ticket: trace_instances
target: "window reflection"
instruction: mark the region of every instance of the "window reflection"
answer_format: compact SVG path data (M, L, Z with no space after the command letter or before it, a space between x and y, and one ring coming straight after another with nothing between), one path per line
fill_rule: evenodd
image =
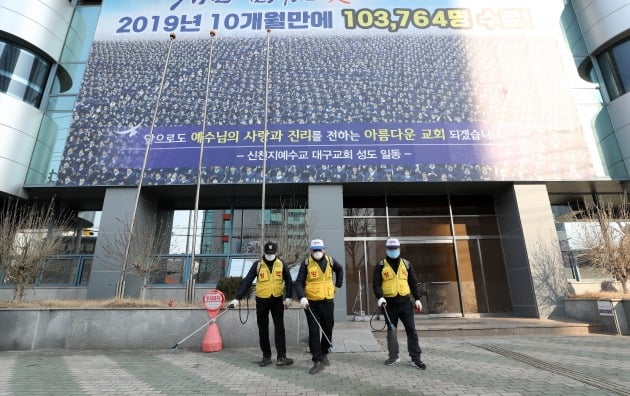
M598 60L610 99L613 100L626 93L630 90L630 39L626 39L599 55Z
M33 52L16 44L0 40L0 91L34 106L38 107L40 105L50 68L50 63Z

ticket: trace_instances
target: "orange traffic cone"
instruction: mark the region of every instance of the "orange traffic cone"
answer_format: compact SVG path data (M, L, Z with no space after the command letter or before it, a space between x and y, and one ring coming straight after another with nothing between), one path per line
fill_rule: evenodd
M220 332L216 322L212 322L207 329L202 343L202 352L214 352L222 350L222 340Z

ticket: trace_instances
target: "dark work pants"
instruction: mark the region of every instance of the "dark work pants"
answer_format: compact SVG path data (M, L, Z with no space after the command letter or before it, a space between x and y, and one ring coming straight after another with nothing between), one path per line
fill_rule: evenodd
M271 348L269 338L269 315L270 311L274 323L275 343L277 354L277 358L282 358L286 357L286 347L284 321L283 322L284 311L283 298L279 297L261 298L256 296L256 308L257 322L259 333L259 339L260 347L263 353L263 357L267 358L271 358Z
M387 302L385 309L395 328L397 326L399 318L405 329L407 337L408 351L412 360L419 360L421 355L421 350L419 345L418 336L415 327L415 320L411 301L406 301L401 303L391 302ZM394 345L390 345L388 344L389 358L398 358L398 344Z
M309 300L310 313L308 307L305 311L309 332L309 348L313 361L320 361L322 355L328 355L331 346L327 339L320 332L320 328L313 317L313 314L317 319L327 337L332 341L332 332L334 324L334 300L322 301L315 301Z

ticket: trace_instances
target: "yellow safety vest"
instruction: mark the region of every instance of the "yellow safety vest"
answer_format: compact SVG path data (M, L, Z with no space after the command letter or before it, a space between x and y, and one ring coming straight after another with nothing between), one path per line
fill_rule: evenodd
M283 264L277 257L273 264L271 274L268 266L261 260L259 264L256 287L256 297L267 298L272 296L277 297L281 297L283 293L284 280L283 279Z
M329 257L325 255L326 263L326 268L325 272L322 272L320 265L309 255L307 267L307 273L305 287L305 295L307 299L317 301L327 299L331 300L334 299L334 288L332 272L332 265Z
M408 282L408 271L406 262L402 258L399 264L397 274L393 269L386 259L383 260L382 279L382 290L384 297L406 296L410 294L410 288Z

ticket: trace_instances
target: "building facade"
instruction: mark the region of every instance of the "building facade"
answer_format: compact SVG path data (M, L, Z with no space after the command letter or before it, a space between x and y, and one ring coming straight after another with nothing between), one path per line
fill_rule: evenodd
M118 294L190 300L225 276L240 276L259 255L261 239L279 240L283 258L293 264L304 259L309 238L323 238L328 252L345 265L346 281L335 306L338 318L375 311L370 282L376 262L384 256L384 240L397 237L420 280L426 315L452 316L494 314L534 317L561 315L561 299L570 287L590 280L576 265L567 214L579 203L624 195L630 167L630 94L630 1L513 1L508 8L500 1L435 1L429 6L378 0L363 1L287 0L263 1L220 0L98 1L4 1L0 6L0 132L6 137L0 151L0 190L4 198L15 197L28 201L54 199L92 223L91 234L77 230L66 254L54 259L64 276L39 277L35 294L71 298L105 298ZM134 258L142 254L134 238L154 245L147 275L134 269Z

